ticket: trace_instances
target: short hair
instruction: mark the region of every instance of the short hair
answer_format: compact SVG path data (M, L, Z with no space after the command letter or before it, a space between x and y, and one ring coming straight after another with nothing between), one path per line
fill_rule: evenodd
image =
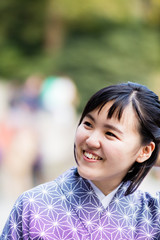
M112 118L113 114L120 121L124 109L131 103L133 108L133 110L136 114L139 124L139 131L142 141L142 145L149 144L152 140L155 144L155 148L152 154L149 159L142 163L135 162L131 168L121 182L129 182L129 184L125 194L126 195L133 193L138 187L144 178L155 163L157 159L159 150L160 136L160 102L158 96L152 91L145 86L137 83L129 82L109 86L102 89L97 92L90 98L85 107L83 111L78 125L80 125L84 117L90 112L94 110L99 108L99 112L108 101L114 101L108 112L108 118Z

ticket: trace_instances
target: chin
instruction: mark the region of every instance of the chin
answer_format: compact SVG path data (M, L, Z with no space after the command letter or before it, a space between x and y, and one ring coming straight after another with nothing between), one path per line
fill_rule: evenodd
M83 178L87 179L88 180L94 180L95 178L95 174L92 170L82 169L80 168L82 167L77 167L79 175Z

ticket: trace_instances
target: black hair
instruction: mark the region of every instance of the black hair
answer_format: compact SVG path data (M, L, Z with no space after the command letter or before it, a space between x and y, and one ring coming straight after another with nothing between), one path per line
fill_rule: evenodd
M155 143L155 148L150 158L142 163L136 162L133 165L124 178L122 182L126 182L129 181L129 185L125 193L127 195L133 193L138 187L144 178L155 163L157 159L159 150L160 136L160 102L158 96L152 91L145 86L137 83L129 82L109 86L102 89L97 92L90 98L85 107L83 111L80 119L79 124L80 125L83 119L87 114L95 109L99 109L99 112L108 101L114 101L108 112L108 118L112 118L113 114L120 120L124 109L130 104L132 104L133 109L137 116L139 124L139 128L138 130L141 136L142 142L144 146L152 141Z

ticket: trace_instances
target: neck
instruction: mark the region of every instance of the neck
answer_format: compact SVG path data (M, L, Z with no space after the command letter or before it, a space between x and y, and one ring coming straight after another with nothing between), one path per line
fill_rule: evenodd
M106 196L119 186L120 183L116 184L111 183L113 184L108 183L110 184L103 183L105 184L103 184L99 183L98 181L94 181L93 179L93 181L91 180L96 187L100 189L102 193Z

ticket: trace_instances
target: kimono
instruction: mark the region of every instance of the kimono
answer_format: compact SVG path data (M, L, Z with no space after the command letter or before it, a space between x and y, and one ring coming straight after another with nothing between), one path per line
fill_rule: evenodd
M7 240L77 240L156 240L160 239L160 196L158 195L154 199L150 194L137 190L133 193L127 196L124 196L128 183L121 184L111 201L106 209L104 207L93 190L89 181L79 176L76 168L72 168L53 181L40 185L23 193L17 200L12 210L1 235L0 240Z

